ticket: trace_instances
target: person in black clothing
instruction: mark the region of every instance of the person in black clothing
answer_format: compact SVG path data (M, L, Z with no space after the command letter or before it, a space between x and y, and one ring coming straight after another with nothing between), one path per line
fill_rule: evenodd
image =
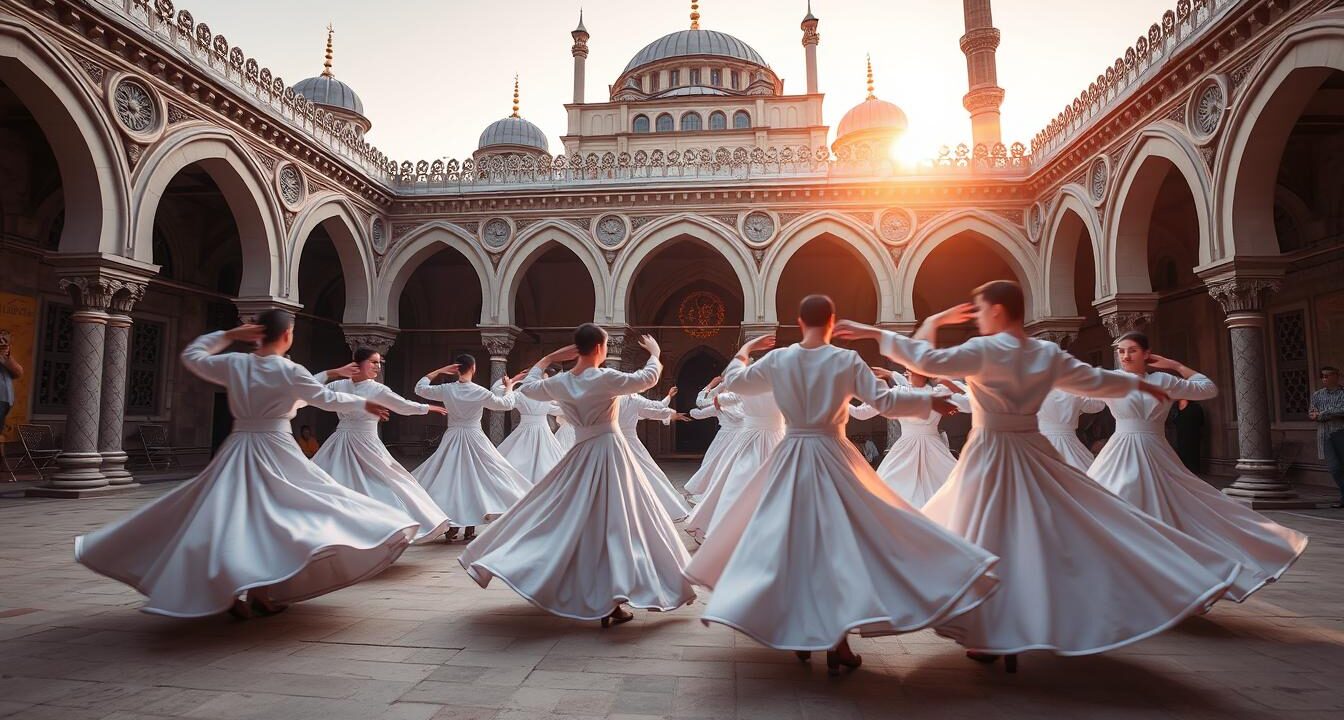
M1202 452L1202 435L1204 420L1203 410L1198 403L1187 400L1179 400L1173 404L1167 420L1169 440L1186 468L1192 473L1198 475L1200 471L1200 460Z

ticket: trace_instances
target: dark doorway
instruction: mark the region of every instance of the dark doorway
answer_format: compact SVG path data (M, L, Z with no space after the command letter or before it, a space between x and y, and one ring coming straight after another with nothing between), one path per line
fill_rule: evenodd
M726 359L709 348L702 347L691 351L681 365L676 378L678 393L673 402L675 408L680 412L687 413L694 408L697 394L726 367ZM704 453L716 434L718 427L716 420L705 420L678 424L675 430L675 448L678 453Z

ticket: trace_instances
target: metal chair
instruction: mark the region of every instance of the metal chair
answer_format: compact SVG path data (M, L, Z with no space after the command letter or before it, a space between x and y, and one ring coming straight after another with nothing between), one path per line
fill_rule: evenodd
M15 468L22 468L25 459L40 478L45 480L45 470L54 464L57 457L62 451L56 445L51 427L47 425L33 425L26 424L17 426L24 455Z
M140 424L137 429L146 461L151 469L159 469L161 463L163 470L171 467L176 458L177 449L169 443L166 426L159 424Z

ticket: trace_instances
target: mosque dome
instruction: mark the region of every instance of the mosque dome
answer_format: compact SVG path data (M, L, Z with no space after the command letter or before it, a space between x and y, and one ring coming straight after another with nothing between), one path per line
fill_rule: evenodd
M622 73L623 75L635 69L667 59L691 56L715 56L739 60L763 67L768 67L768 63L755 49L734 36L719 31L700 29L687 29L668 34L649 44L639 51L629 62Z
M348 85L336 79L332 71L333 55L333 30L329 25L323 71L319 76L304 79L295 84L292 88L296 95L301 96L317 107L330 111L343 120L351 122L360 134L367 132L371 128L371 123L364 114L364 107L362 101L354 90Z
M479 137L476 155L480 155L483 151L496 150L506 152L523 149L537 151L541 153L549 153L549 144L544 132L537 126L519 115L519 79L515 76L512 115L495 121L486 127Z
M908 128L908 122L905 112L895 104L877 98L874 94L872 63L870 59L867 66L867 98L849 110L842 118L837 127L837 134L834 146L840 147L857 143L867 143L871 145L888 145L897 139Z

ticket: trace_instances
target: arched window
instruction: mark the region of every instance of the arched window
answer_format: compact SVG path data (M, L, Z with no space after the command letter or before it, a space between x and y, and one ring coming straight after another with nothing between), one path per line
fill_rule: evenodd
M751 119L749 113L744 110L738 110L733 117L733 125L734 129L749 129L751 126Z
M649 118L645 115L641 114L636 116L633 121L633 132L638 133L650 133L650 123Z
M727 127L727 117L722 111L714 111L709 117L709 130L725 130Z
M669 114L665 113L658 116L656 120L656 132L670 132L674 130L674 122L672 116Z
M680 127L681 131L698 131L703 129L703 122L701 117L698 113L692 112L688 112L681 116Z

